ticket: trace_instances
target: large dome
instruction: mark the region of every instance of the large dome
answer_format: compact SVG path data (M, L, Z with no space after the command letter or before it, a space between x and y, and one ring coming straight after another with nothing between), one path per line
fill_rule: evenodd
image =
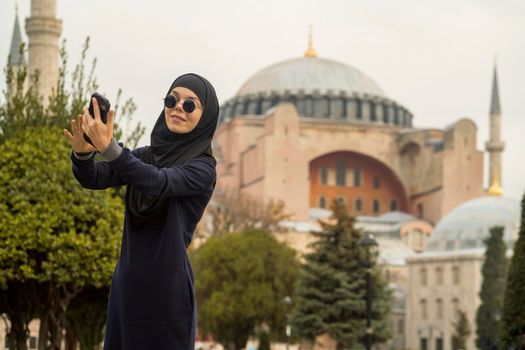
M239 90L236 96L245 96L265 92L270 93L273 91L280 93L288 91L292 93L302 91L306 94L317 92L324 94L330 91L337 93L341 92L345 92L349 95L356 94L382 97L386 97L381 88L367 75L355 68L345 64L331 60L315 57L301 57L280 62L260 70L247 80Z
M238 91L236 95L221 105L220 114L220 122L231 120L238 117L258 117L265 116L267 112L280 103L285 102L292 103L301 118L318 119L330 122L343 123L376 124L401 128L412 127L412 114L403 106L387 97L381 88L367 75L354 67L335 61L308 55L304 57L291 59L277 63L262 69L246 80Z
M504 240L508 248L512 248L518 234L520 215L520 202L514 199L498 196L484 196L465 202L454 209L441 220L438 223L431 234L426 251L431 252L469 250L484 250L485 247L483 241L489 234L490 228L494 226L504 226Z

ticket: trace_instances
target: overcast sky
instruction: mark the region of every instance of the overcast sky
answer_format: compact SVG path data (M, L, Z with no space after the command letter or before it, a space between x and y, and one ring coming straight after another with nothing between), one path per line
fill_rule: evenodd
M188 0L182 1L92 0L88 2L73 0L57 0L57 15L63 22L62 38L66 38L71 66L78 61L82 44L87 36L91 37L90 58L98 57L97 77L102 91L111 99L121 87L125 97L132 97L139 106L134 118L146 124L148 135L162 107L161 99L175 77L186 72L195 72L207 77L215 86L221 102L233 97L244 82L257 71L276 62L303 55L307 46L308 26L313 25L315 46L319 56L342 62L362 70L378 83L388 96L408 108L414 115L414 127L442 128L464 116L473 119L478 127L478 148L483 149L488 136L488 115L493 64L497 53L502 114L502 136L506 143L503 159L503 187L507 196L520 198L525 188L525 24L525 0L396 0L359 1L345 0L234 0L220 1ZM11 41L15 14L15 0L0 0L0 63L5 66ZM30 14L30 0L19 0L19 14L22 25ZM5 89L3 71L0 85ZM150 142L147 136L142 143Z

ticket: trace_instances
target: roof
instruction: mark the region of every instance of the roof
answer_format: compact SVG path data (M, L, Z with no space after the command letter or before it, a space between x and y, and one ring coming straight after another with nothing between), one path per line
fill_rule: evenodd
M466 251L476 249L484 251L485 247L483 241L489 234L490 227L499 226L504 226L504 240L508 248L512 248L518 234L520 217L520 206L519 201L511 198L500 196L483 196L463 203L454 209L441 219L435 227L429 239L426 252L437 252Z
M490 114L501 114L499 97L499 93L497 75L497 68L495 64L493 74L492 92L491 99Z
M335 93L345 92L350 95L355 93L363 95L386 97L383 91L369 76L357 69L348 65L332 60L315 57L302 57L283 61L260 70L247 80L238 91L237 96L244 96L261 93L270 93L274 91L278 93L283 93L287 91L294 93L302 91L306 94L317 92L324 94L331 90Z
M24 55L20 55L20 48L23 42L22 39L21 31L17 13L15 16L15 21L14 25L12 38L10 50L9 57L11 64L16 65L21 65L25 63Z

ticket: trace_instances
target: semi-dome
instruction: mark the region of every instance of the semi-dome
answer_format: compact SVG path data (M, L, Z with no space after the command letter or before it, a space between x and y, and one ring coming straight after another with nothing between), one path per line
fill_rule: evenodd
M357 69L348 65L332 60L315 57L301 57L280 62L260 70L247 80L238 91L237 96L247 96L253 94L278 92L276 93L297 92L301 91L306 94L310 94L316 92L323 94L330 92L337 93L344 92L350 95L356 94L383 97L387 97L383 91L369 76Z
M320 58L315 55L305 55L305 57L290 59L269 66L260 70L246 80L234 97L224 103L221 107L220 121L227 121L233 118L248 116L263 116L272 108L282 102L289 102L295 105L300 117L305 118L323 119L338 122L351 122L386 125L400 127L411 127L413 116L405 107L390 99L386 95L376 82L365 73L349 65L329 59Z
M485 250L483 240L488 237L490 228L496 226L504 226L504 240L508 248L512 248L518 234L520 215L520 204L517 200L501 196L484 196L463 203L454 209L441 220L438 223L431 234L426 251L431 252L469 250Z

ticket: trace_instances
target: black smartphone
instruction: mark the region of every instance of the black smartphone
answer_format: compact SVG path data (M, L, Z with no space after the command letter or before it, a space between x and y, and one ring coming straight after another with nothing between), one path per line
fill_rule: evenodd
M107 123L107 118L110 108L110 103L108 99L102 95L96 92L91 96L90 101L90 103L88 109L89 112L91 116L95 117L94 107L93 104L92 99L95 97L99 105L101 120L104 124ZM85 140L90 144L93 145L89 137L84 133L83 135Z

